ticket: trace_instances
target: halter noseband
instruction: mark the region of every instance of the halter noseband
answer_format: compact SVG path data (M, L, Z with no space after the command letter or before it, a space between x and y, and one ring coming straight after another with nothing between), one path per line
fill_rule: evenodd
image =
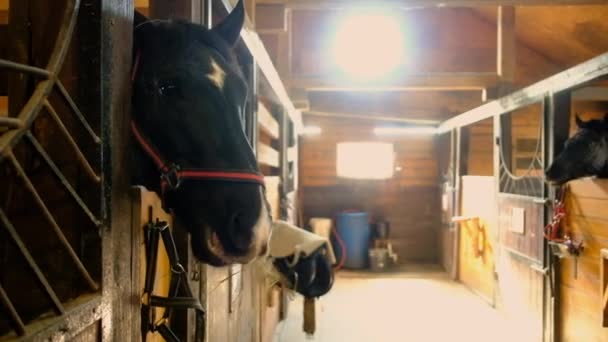
M164 194L167 187L172 190L178 189L183 179L189 179L210 181L254 183L264 187L264 177L261 173L250 170L218 170L191 168L181 168L180 165L166 160L160 154L146 138L141 132L134 121L132 120L130 124L131 131L141 147L152 160L159 169L161 181L161 193ZM134 81L138 68L140 60L140 52L137 51L131 79Z

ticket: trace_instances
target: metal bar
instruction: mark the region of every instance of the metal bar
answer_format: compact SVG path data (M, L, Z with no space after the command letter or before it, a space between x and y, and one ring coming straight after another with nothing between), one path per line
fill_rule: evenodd
M66 4L61 27L56 39L57 43L47 65L48 72L52 75L57 75L61 68L71 41L79 10L80 0L71 0ZM23 123L24 127L29 127L38 115L42 106L43 102L51 92L56 79L55 76L49 76L49 78L38 83L34 92L19 113L18 117ZM8 149L15 145L26 131L22 130L12 130L0 136L0 160L3 153L7 153Z
M12 324L15 330L19 336L23 336L26 332L25 330L25 326L18 313L1 285L0 286L0 300L6 309L11 319L13 324Z
M374 0L373 4L379 6L388 6L394 8L403 8L407 9L420 8L426 8L463 7L492 6L509 5L513 6L568 5L598 5L605 4L605 0ZM256 4L279 4L291 9L326 10L347 8L358 4L365 5L369 5L372 1L360 0L257 0Z
M399 118L400 114L393 114L369 113L365 114L343 113L336 112L314 111L309 110L302 113L305 115L344 118L366 120L370 120L390 122L399 123L414 124L427 125L436 125L441 122L438 120L411 119L400 117ZM421 112L422 116L426 116L431 112Z
M53 305L54 309L57 314L63 314L65 311L59 299L33 258L25 245L20 238L16 230L3 210L0 207L0 220L18 249L21 253L29 266L31 268L40 284L44 289L46 293Z
M78 160L83 167L90 178L98 184L101 180L100 176L95 172L82 152L73 138L63 123L57 113L48 101L49 100L44 100L44 106L57 124L60 130L68 141L71 146L76 154Z
M51 213L47 207L27 175L12 152L13 151L9 151L8 156L17 172L17 175L23 180L26 187L30 192L46 218L51 225L55 233L72 259L73 262L92 290L96 290L99 288L95 281L92 278L76 254Z
M60 181L72 196L77 203L94 224L98 227L102 225L102 221L98 220L88 207L81 197L77 194L75 190L56 165L35 137L28 131L26 134L26 136L30 141L34 147L43 158L55 174Z
M445 133L456 127L466 126L493 116L501 115L538 102L543 99L546 95L558 92L578 86L586 82L608 75L608 52L538 82L520 90L498 99L487 103L445 121L439 127L439 133Z
M2 126L10 128L21 128L23 127L23 123L20 119L11 117L0 117L0 126Z
M303 88L316 91L386 91L419 90L481 90L494 85L498 82L499 76L494 72L432 72L417 74L407 73L399 75L390 81L380 82L369 82L335 79L324 77L293 76L286 81L290 88Z
M97 144L101 143L100 137L95 133L90 125L82 113L69 94L59 79L56 81L56 85L62 95L68 103L70 107L76 115L85 129Z
M51 78L51 73L47 70L40 68L28 65L7 60L3 59L0 59L0 69L7 69L34 75L40 76L46 78Z

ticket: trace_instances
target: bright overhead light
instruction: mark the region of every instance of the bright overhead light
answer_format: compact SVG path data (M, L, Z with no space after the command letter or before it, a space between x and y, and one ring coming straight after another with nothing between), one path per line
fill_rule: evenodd
M339 24L329 48L335 64L343 72L352 77L362 79L378 78L387 75L402 63L404 54L404 36L400 21L395 15L387 10L364 8L349 12Z
M427 126L414 126L412 127L378 127L374 128L374 133L377 135L434 135L438 133L437 127Z
M307 126L303 127L300 134L303 135L319 135L321 132L321 128L317 126Z

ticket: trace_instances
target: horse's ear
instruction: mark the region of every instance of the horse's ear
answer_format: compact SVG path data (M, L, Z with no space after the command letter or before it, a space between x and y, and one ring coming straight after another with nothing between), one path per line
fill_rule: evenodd
M138 26L149 20L147 17L138 11L136 10L134 13L134 20L133 25L134 29Z
M578 113L576 114L575 115L575 121L576 125L580 128L583 126L585 122L581 119Z
M230 46L234 46L238 40L239 36L244 24L245 13L244 9L243 0L239 0L239 1L231 13L218 24L212 30L224 39Z

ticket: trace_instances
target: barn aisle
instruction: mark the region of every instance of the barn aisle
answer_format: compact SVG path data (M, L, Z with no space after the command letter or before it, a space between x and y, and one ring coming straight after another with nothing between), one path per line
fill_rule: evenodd
M321 307L318 311L317 332L313 338L306 337L302 331L302 302L301 297L291 302L288 318L278 325L273 342L291 342L308 341L331 342L380 342L397 341L420 342L441 341L525 341L517 335L517 329L509 328L506 321L498 312L481 300L460 283L451 281L443 271L435 266L411 266L401 272L379 275L341 271L331 292L322 299Z

